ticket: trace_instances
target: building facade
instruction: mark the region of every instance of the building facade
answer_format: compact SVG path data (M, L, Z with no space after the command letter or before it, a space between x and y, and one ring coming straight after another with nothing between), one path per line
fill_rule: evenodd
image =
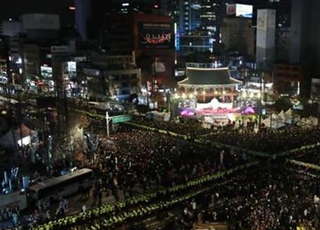
M256 46L256 62L259 68L267 70L271 70L274 62L275 56L275 34L276 26L275 28L276 16L276 11L269 9L265 9L261 10L258 10L257 23Z
M174 61L175 57L174 40L175 40L173 24L171 21L171 17L153 14L142 14L135 13L131 14L115 14L110 17L111 23L107 39L108 47L107 51L111 54L121 55L135 53L136 61L138 68L141 68L142 74L142 84L146 85L147 81L154 83L161 87L172 87L174 84L173 80L174 72Z
M226 2L225 0L182 0L179 4L179 11L178 32L180 43L181 50L192 51L207 51L212 52L221 42L221 32L220 30L224 16L225 16Z
M248 57L253 58L255 54L254 52L255 48L254 46L255 38L255 32L252 26L252 20L249 18L225 18L222 25L221 30L221 34L222 42L224 45L226 50L239 51L243 55Z
M274 64L273 72L274 74L273 80L274 86L275 91L280 94L299 95L300 93L301 82L303 81L303 73L302 69L300 65L286 64Z

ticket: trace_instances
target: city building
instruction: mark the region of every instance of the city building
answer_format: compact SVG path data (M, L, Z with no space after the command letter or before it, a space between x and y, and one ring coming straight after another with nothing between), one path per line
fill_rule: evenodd
M21 24L22 32L27 38L32 39L57 39L58 37L58 33L60 29L60 20L59 15L49 14L25 14L21 16Z
M256 62L259 68L267 70L271 70L275 59L275 34L276 26L275 28L276 11L271 9L265 9L261 10L258 10L257 22L256 45Z
M276 11L275 28L276 26L275 37L275 47L276 61L288 61L290 56L289 52L290 46L290 37L291 15L291 0L252 0L253 10L253 23L256 27L256 21L258 14L258 10L263 9L272 9Z
M257 11L260 9L272 9L276 10L276 26L277 28L286 27L290 27L291 23L291 5L293 0L253 0L254 11L254 15L258 16Z
M316 0L302 1L304 0L292 0L292 7L291 30L291 36L290 59L291 63L299 63L309 66L309 70L310 75L316 76L320 74L320 30L318 24L320 20L320 16L318 13L318 9L320 9L320 2Z
M78 17L82 24L87 23L87 31L89 39L98 39L99 45L103 48L107 45L105 41L106 36L105 35L108 31L111 24L109 17L112 14L118 13L121 14L142 13L152 14L154 13L159 15L161 10L167 11L169 9L161 8L160 0L150 0L146 1L142 0L88 0L75 0L82 4L85 2L90 1L90 7L86 9L90 11L85 14L90 15L86 23L84 18ZM172 4L166 4L167 8Z
M12 20L6 20L2 21L1 26L0 33L1 35L10 37L19 36L21 33L22 32L21 27L21 23L20 21L16 21L11 19Z
M35 44L31 44L25 43L26 44L22 44L21 51L22 58L23 70L24 79L25 79L30 76L39 77L40 75L40 49L39 45Z
M108 47L106 51L110 54L117 55L122 54L130 54L134 52L136 56L136 61L138 68L141 68L142 74L142 84L146 85L147 81L152 82L152 84L156 84L160 87L173 87L174 83L174 68L173 70L175 56L174 39L175 41L173 24L170 17L154 14L143 14L133 13L131 14L115 14L110 17L110 24L111 26L108 31L107 40Z
M299 95L300 91L301 83L303 79L303 73L302 69L300 65L288 64L274 64L273 71L273 76L274 90L279 94Z
M177 30L178 36L180 40L180 51L207 51L211 52L215 50L216 47L218 47L221 41L220 29L223 19L225 15L225 7L226 9L225 1L212 0L204 1L188 0L184 0L179 2L179 19L177 23Z
M136 67L135 53L134 55L134 51L131 55L109 55L98 53L91 53L91 65L97 67L96 71L91 71L91 75L87 68L84 72L87 76L97 76L92 79L91 83L88 80L88 90L91 91L90 83L95 84L100 89L102 94L119 101L122 101L126 99L132 94L136 93L137 95L141 89L141 69Z
M233 51L237 51L241 54L252 59L255 55L255 49L254 45L255 41L255 31L252 25L252 20L249 18L244 18L240 17L230 18L229 17L224 19L221 29L221 38L223 43L226 50Z

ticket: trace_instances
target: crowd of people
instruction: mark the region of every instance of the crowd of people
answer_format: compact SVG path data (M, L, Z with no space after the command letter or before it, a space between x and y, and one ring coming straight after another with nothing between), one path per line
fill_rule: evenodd
M230 229L243 230L273 230L277 229L282 230L297 229L298 226L308 229L319 229L319 220L320 216L319 209L319 178L308 179L299 177L297 173L292 173L290 165L283 166L282 162L278 166L274 167L272 172L268 172L267 167L262 166L257 174L257 169L244 172L244 174L235 176L227 186L223 186L213 190L198 198L196 208L191 208L190 202L182 206L179 210L181 214L179 218L174 221L175 229L179 230L186 229L190 229L193 223L212 223L216 222L225 223Z
M276 129L260 132L251 131L251 132L244 131L242 125L234 125L232 129L220 129L216 130L210 129L205 129L202 127L200 122L188 122L184 123L168 122L153 122L146 119L133 120L139 124L150 126L148 125L152 124L151 127L158 129L162 129L174 132L179 134L186 135L192 139L202 139L200 140L215 142L223 144L235 146L242 149L262 152L270 154L275 154L286 151L317 143L320 138L320 128L301 129L300 127L294 126L287 127L280 129Z
M154 121L144 117L133 117L135 118L131 121L137 124L140 124L145 125L152 128L161 129L169 131L175 132L182 135L195 136L207 134L212 132L212 130L203 128L202 124L196 119L187 119L180 117L174 120L170 121Z
M213 146L208 142L216 142L234 146L247 150L254 150L269 153L276 153L315 143L320 139L320 129L304 130L294 128L262 133L258 132L242 132L238 129L227 130L219 130L203 129L199 123L184 123L152 122L142 119L133 121L138 124L149 126L157 130L166 130L182 135L173 135L169 133L161 133L126 125L116 126L117 132L112 134L108 141L102 137L96 149L82 161L77 163L79 167L88 167L94 169L96 180L92 194L94 202L93 206L101 206L103 193L114 196L115 200L120 201L119 191L123 192L125 198L131 198L136 195L165 188L170 188L180 184L185 184L194 179L217 172L224 171L249 162L248 156L245 151ZM316 177L312 177L312 181L306 180L297 173L297 166L286 164L286 170L277 168L271 173L266 169L253 173L241 172L226 186L216 191L200 196L199 204L212 203L212 206L199 205L195 209L193 204L184 215L182 212L180 221L175 220L178 229L187 229L185 223L199 220L204 221L225 221L234 229L289 229L282 226L288 226L292 229L299 224L317 225L314 217L317 213L317 209L312 200L318 188L316 184ZM59 203L57 211L54 215L58 218L64 216L68 209L66 200L62 199ZM43 213L44 218L40 222L52 219L46 211L47 203L43 202L36 208ZM317 153L316 149L298 150L301 160L307 160L306 153ZM104 126L94 125L101 132ZM87 207L83 206L81 212L87 212ZM283 162L275 162L274 164L283 166ZM318 175L313 170L312 175ZM57 168L52 171L59 172ZM199 139L200 143L193 140ZM320 158L314 155L314 159ZM183 138L184 134L188 138Z
M244 149L262 152L270 154L277 154L286 151L294 149L313 144L318 142L320 138L320 129L301 129L298 127L292 128L280 130L274 130L264 133L253 133L255 132L247 133L242 133L237 130L226 132L219 132L211 134L205 137L205 140L208 140L230 145L233 145Z
M18 222L18 218L20 215L20 210L19 206L15 205L13 206L1 207L0 210L0 222L3 221L14 220L12 221L15 222L16 225Z
M121 188L126 196L131 197L135 187L139 187L143 191L147 191L157 189L160 187L167 187L182 183L185 183L194 178L221 170L230 168L240 164L246 162L246 157L217 148L213 148L209 145L200 145L193 143L189 143L178 137L127 127L122 127L123 130L118 130L118 133L112 137L112 141L100 146L98 157L86 167L90 167L94 169L104 188L108 190L117 197L117 189Z
M271 175L265 171L258 174L238 176L236 180L216 194L215 204L204 212L202 219L227 222L234 229L294 229L297 225L313 226L317 225L318 206L314 204L313 199L317 192L317 181L303 180L307 177L302 177L297 173L292 173L295 167L286 165L286 169L276 169ZM121 144L114 145L102 154L109 163L100 159L99 166L101 170L107 168L115 168L114 172L109 173L109 181L112 175L117 175L117 183L130 193L130 181L141 185L145 190L156 186L153 185L171 186L177 183L182 183L191 178L219 169L218 165L221 158L221 149L216 149L212 151L211 159L207 154L207 147L197 145L177 137L165 137L158 133L135 130L127 131L115 136L114 142ZM319 129L307 130L302 130L297 127L264 133L245 133L235 130L226 132L220 131L206 135L204 139L231 145L250 150L263 151L267 153L276 153L289 150L316 143L319 139L320 133ZM316 148L306 150L297 150L297 154L304 156L317 152ZM241 160L245 159L245 154L228 154L234 159ZM153 126L153 128L166 129L161 123ZM170 126L172 131L181 133L182 127L175 129ZM200 216L193 213L193 222ZM149 123L141 120L139 124L147 125ZM185 224L176 224L182 229ZM156 145L156 150L149 151ZM197 159L192 159L192 156L196 156ZM187 220L180 219L183 223ZM118 174L121 170L123 175ZM163 162L169 163L165 166ZM124 153L124 158L120 157ZM235 165L230 163L230 167Z

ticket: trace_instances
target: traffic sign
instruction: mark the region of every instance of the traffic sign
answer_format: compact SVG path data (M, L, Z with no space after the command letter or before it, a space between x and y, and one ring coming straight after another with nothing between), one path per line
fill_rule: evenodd
M113 124L118 123L126 122L131 120L132 119L131 115L119 115L117 116L112 116L111 119L112 117L112 122Z

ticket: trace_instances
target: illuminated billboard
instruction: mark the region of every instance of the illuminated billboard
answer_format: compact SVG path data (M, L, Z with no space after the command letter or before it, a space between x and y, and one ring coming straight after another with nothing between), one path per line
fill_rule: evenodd
M227 4L226 11L227 11L226 14L229 15L235 15L236 13L236 4Z
M236 16L239 17L252 18L253 8L253 6L251 5L240 4L236 4Z
M174 49L174 44L175 38L173 30L173 26L169 23L158 23L142 22L138 24L138 37L139 35L138 41L138 45L139 49Z
M253 11L253 7L252 5L240 4L228 4L226 10L227 8L227 15L235 15L237 17L252 18Z
M45 66L41 66L40 68L41 76L46 79L52 79L52 67Z

